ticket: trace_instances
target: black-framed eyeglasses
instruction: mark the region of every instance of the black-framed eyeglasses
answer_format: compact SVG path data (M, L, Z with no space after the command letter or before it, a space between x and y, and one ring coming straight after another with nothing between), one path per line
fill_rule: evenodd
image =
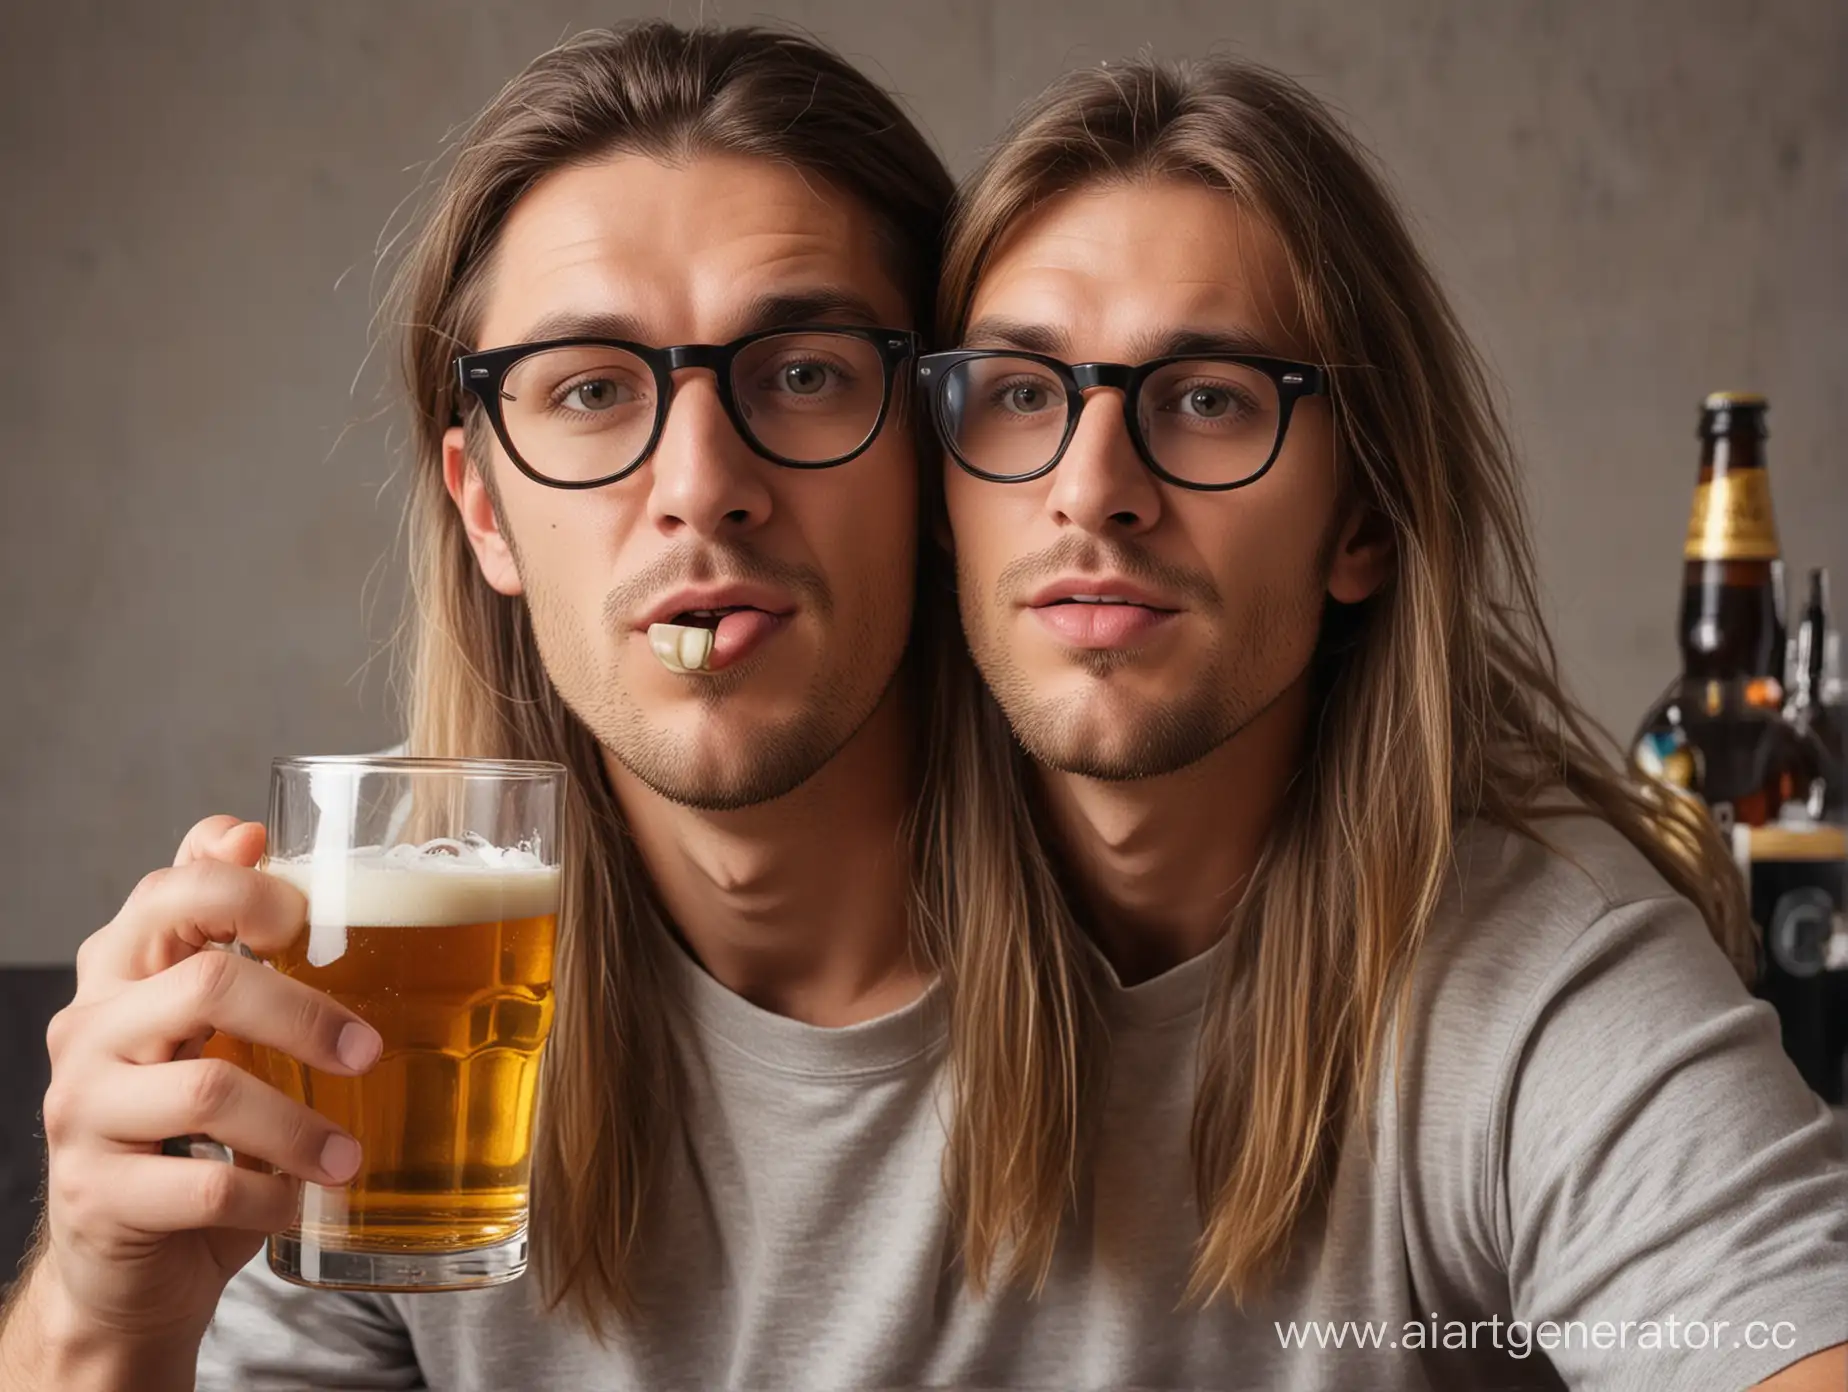
M921 356L917 370L939 438L962 469L984 480L1016 482L1040 478L1057 466L1075 434L1087 391L1106 386L1123 392L1127 432L1141 460L1157 476L1182 488L1221 492L1257 482L1277 459L1296 401L1326 391L1326 373L1315 365L1258 356L1213 354L1160 358L1135 366L1097 362L1072 365L1046 355L1021 351L964 349Z
M574 338L513 345L459 356L455 361L460 390L478 401L514 465L536 482L567 489L590 489L623 479L645 462L659 442L674 392L673 372L698 367L714 373L722 406L738 434L757 454L778 465L815 470L845 464L867 450L886 422L899 366L917 355L920 338L910 330L829 326L794 326L751 333L724 345L651 346L616 339Z

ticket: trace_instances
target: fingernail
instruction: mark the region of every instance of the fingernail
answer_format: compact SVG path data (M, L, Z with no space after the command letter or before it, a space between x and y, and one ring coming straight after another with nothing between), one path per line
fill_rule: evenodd
M376 1031L364 1023L353 1021L344 1026L337 1040L336 1052L342 1063L355 1072L364 1072L377 1061L382 1051L382 1039Z
M329 1136L324 1144L320 1158L320 1168L336 1183L345 1183L357 1172L361 1157L361 1148L354 1139L344 1134L336 1133Z

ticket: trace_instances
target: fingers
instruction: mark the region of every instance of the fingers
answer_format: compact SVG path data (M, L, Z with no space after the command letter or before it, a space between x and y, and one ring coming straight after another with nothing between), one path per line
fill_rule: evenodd
M130 1070L117 1064L74 1095L64 1094L55 1084L45 1103L47 1136L61 1145L71 1135L105 1138L116 1146L148 1146L175 1135L207 1135L241 1155L255 1156L296 1177L334 1187L350 1181L360 1165L360 1148L356 1141L321 1115L223 1060L195 1059Z
M370 1025L331 997L249 958L233 953L205 951L151 978L135 982L114 996L89 1008L85 1030L88 1046L132 1063L151 1065L170 1061L180 1044L215 1030L254 1045L271 1047L324 1072L345 1076L363 1073L375 1063L383 1048L380 1036Z
M261 823L247 822L225 814L204 819L189 830L178 851L174 864L180 867L200 859L214 859L253 868L263 853L267 833Z
M113 921L85 942L78 952L79 996L112 989L121 982L152 976L210 945L239 941L258 954L276 953L296 938L306 925L306 902L300 892L282 880L247 867L203 857L144 877Z
M253 1050L247 1041L221 1032L215 1032L202 1040L196 1049L177 1051L175 1057L214 1057L223 1059L249 1072L256 1072L257 1065Z
M48 1196L58 1226L78 1233L127 1229L157 1235L216 1227L271 1234L289 1226L296 1218L299 1182L288 1176L261 1173L210 1160L183 1159L138 1153L106 1153L87 1156L83 1165L66 1165L52 1175Z

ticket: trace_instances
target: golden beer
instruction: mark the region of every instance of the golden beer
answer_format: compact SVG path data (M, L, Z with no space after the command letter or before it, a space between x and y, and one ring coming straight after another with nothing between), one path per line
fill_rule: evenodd
M552 983L559 881L556 868L424 863L413 858L394 865L375 852L327 863L271 863L268 870L300 887L310 900L310 930L271 963L279 971L330 995L372 1025L384 1040L381 1060L363 1077L329 1076L273 1049L255 1050L257 1075L353 1134L364 1150L360 1170L342 1189L305 1184L299 1222L280 1237L306 1253L448 1253L506 1243L524 1235L541 1054L555 1010Z

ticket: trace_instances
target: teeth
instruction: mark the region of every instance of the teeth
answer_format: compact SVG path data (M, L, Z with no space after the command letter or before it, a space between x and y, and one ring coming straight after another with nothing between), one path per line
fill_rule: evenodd
M712 653L715 634L709 629L667 623L654 623L647 629L651 649L664 667L675 674L691 674L706 671Z
M1123 597L1111 595L1098 596L1084 595L1074 595L1069 597L1072 602L1091 604L1126 604L1132 602Z

